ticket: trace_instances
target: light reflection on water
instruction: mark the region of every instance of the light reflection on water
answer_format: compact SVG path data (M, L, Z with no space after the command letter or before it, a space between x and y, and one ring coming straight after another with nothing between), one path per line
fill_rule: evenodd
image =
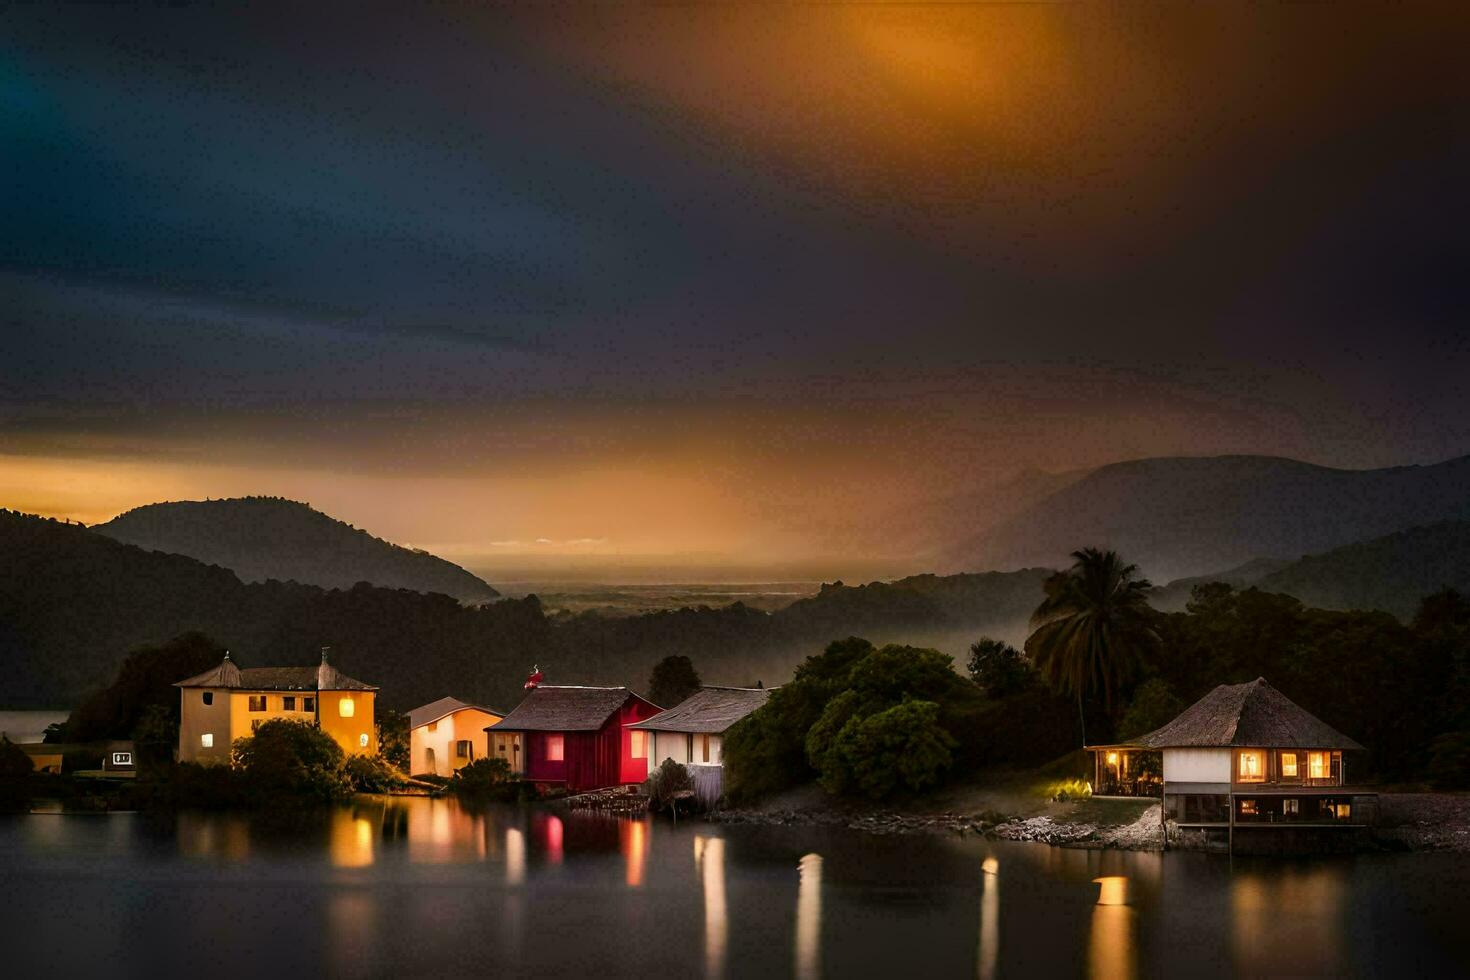
M1454 903L1470 890L1470 861L1460 855L1406 855L1273 863L1194 854L1127 854L939 837L876 838L828 829L736 827L512 807L462 809L450 800L361 798L333 812L284 820L228 814L182 814L162 822L141 815L102 817L31 816L0 822L0 880L14 896L7 933L15 950L8 975L80 975L105 961L114 973L251 975L247 964L288 960L308 973L454 976L480 974L823 977L914 974L995 977L1087 974L1094 977L1454 973L1463 911Z

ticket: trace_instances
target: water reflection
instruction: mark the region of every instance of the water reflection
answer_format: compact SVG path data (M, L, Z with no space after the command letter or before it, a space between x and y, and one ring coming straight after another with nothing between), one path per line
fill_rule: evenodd
M1135 940L1135 911L1128 906L1128 878L1123 876L1105 876L1093 880L1100 886L1098 900L1092 911L1088 954L1089 976L1101 980L1129 980L1137 975Z
M333 961L339 964L371 963L376 961L375 946L379 930L377 898L368 890L360 886L347 890L339 890L331 895L326 909L327 925L327 942Z
M505 836L505 877L507 885L521 885L525 882L526 860L526 843L524 831L516 827L508 827Z
M650 828L650 822L644 819L626 821L620 824L620 849L624 855L626 864L625 883L629 888L638 888L643 884L647 845L646 838Z
M998 879L999 861L993 856L987 856L982 863L980 933L977 974L981 980L991 980L995 977L999 946L999 883Z
M332 865L341 868L358 868L370 866L374 859L374 825L363 814L356 810L348 811L342 810L333 812L329 832L329 854Z
M1329 975L1343 973L1343 904L1349 889L1340 866L1333 864L1284 865L1277 863L1259 867L1237 867L1230 883L1231 940L1235 970L1241 974L1314 972Z
M705 973L708 978L723 977L728 933L723 838L696 836L694 840L694 852L697 872L702 880L705 916L704 940L705 944Z
M815 853L810 853L801 858L799 865L795 966L795 972L799 980L813 980L820 975L821 963L820 954L822 903L822 857Z

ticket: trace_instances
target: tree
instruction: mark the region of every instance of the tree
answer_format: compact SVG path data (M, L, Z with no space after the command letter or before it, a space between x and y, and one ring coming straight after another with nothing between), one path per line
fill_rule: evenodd
M242 775L251 803L298 804L327 803L350 796L353 787L344 767L344 754L334 739L311 723L273 718L263 722L253 734L236 740L232 747L232 764Z
M202 672L220 663L224 649L202 633L188 631L161 645L136 648L125 658L112 685L85 699L70 716L65 727L68 740L83 742L111 738L131 738L148 707L157 706L169 712L176 734L180 708L179 692L173 683Z
M1036 672L1024 655L1008 644L988 637L983 637L970 647L970 657L967 667L972 680L985 690L986 694L993 699L1004 698L1028 689L1035 682Z
M821 755L820 783L831 793L857 792L871 799L883 799L900 792L915 793L938 786L954 762L952 752L957 742L939 722L940 706L932 701L907 700L871 715L849 717Z
M1056 690L1076 697L1084 745L1086 741L1083 697L1089 694L1100 694L1107 708L1145 653L1157 647L1156 616L1146 600L1152 583L1139 577L1136 565L1125 564L1115 552L1086 548L1073 553L1074 564L1068 571L1055 574L1045 584L1046 596L1030 618L1031 633L1025 649L1038 670Z
M1174 693L1168 682L1161 678L1154 678L1138 686L1128 708L1119 724L1118 734L1121 739L1129 739L1158 729L1179 715L1186 706Z
M407 771L410 764L410 735L408 715L389 709L384 709L377 714L376 720L378 732L379 753L387 763L402 771Z
M649 808L654 811L661 811L667 808L676 810L678 794L693 790L693 781L687 767L669 758L664 760L646 781L649 799Z
M652 670L649 681L649 700L663 708L674 707L700 689L701 680L689 657L681 655L670 655L659 661Z

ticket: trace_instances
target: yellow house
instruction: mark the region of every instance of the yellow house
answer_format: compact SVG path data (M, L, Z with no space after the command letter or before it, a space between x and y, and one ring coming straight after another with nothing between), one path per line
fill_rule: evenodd
M227 651L220 666L173 685L180 689L181 711L178 761L206 763L229 762L232 741L251 734L262 721L281 718L312 723L331 736L347 754L377 754L378 744L375 722L375 701L377 688L347 676L328 663L325 649L318 667L270 667L241 669L233 663Z
M467 703L452 697L446 697L409 712L411 758L409 771L414 774L452 775L454 771L488 754L489 735L485 730L501 720L504 714L485 707Z

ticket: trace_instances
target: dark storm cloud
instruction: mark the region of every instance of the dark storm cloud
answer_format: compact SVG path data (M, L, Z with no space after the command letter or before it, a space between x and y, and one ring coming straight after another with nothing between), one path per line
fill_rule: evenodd
M642 463L672 455L753 495L746 467L814 479L804 464L845 450L957 479L969 468L1080 465L1155 453L1259 450L1354 466L1469 451L1466 227L1465 16L1455 8L1126 9L872 5L563 6L455 8L396 13L314 5L304 10L25 8L8 11L0 41L0 292L0 452L220 456L244 461L330 458L360 469L565 471L569 459Z

